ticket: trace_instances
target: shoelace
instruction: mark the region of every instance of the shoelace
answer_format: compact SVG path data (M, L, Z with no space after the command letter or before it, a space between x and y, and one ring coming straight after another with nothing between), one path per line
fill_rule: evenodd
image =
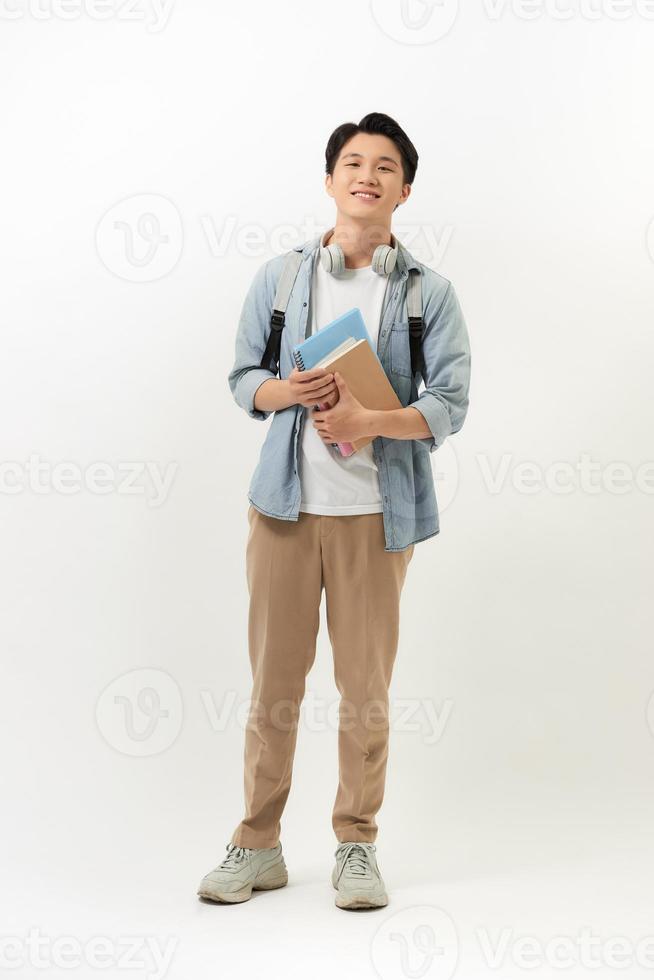
M360 877L364 877L368 875L371 869L369 862L369 851L376 851L376 846L372 844L353 843L348 844L345 849L345 855L343 869L347 869L348 873Z
M236 867L251 853L253 849L238 846L230 842L226 845L227 847L228 853L219 866L222 869L227 869Z

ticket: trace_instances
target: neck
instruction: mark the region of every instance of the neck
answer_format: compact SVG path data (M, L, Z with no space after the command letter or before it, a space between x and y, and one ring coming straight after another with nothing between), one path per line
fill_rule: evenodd
M359 222L342 216L338 214L336 223L330 235L325 238L324 245L337 244L343 249L346 268L360 268L370 265L375 249L381 244L393 245L390 226L378 223L372 224Z

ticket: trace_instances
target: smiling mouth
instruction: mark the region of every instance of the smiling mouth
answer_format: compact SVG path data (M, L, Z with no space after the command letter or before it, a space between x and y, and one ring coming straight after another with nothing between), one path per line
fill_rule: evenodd
M351 192L353 196L356 196L368 200L375 200L379 198L379 195L371 192L362 192L356 191L358 192Z

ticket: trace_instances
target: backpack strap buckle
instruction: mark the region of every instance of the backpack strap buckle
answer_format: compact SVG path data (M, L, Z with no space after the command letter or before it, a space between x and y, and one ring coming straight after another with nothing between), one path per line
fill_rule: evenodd
M285 312L273 309L271 316L271 329L280 332L284 328L285 322Z

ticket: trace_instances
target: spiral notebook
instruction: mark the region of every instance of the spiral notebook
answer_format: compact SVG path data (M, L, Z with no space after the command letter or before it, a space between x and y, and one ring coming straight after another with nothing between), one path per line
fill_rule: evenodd
M359 308L353 308L340 316L298 345L293 348L292 354L299 370L308 370L319 365L320 360L349 338L356 340L366 339L375 353L376 352Z
M359 308L353 308L340 316L298 345L293 348L292 355L297 367L301 371L323 366L322 362L327 357L341 353L361 340L366 340L378 360L377 354ZM355 447L349 443L333 444L343 456L349 456L355 451ZM321 411L328 407L326 403L319 403L318 407Z

